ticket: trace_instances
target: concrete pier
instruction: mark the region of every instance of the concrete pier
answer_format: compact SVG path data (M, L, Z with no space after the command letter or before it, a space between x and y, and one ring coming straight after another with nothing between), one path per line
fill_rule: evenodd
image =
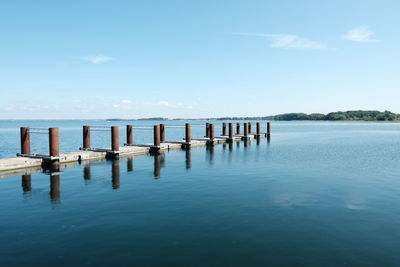
M0 159L0 178L12 175L24 175L30 172L40 172L45 162L56 160L60 167L70 165L78 164L83 161L94 161L103 160L109 157L110 151L117 153L118 157L114 158L136 155L147 155L154 152L194 147L199 146L205 146L208 144L220 144L236 142L243 140L255 139L264 136L269 138L270 134L270 123L267 124L267 133L261 135L259 123L257 123L257 129L256 134L249 133L247 123L244 124L244 135L239 134L240 124L237 124L236 135L232 132L234 131L232 122L228 124L228 135L214 136L214 124L208 124L206 128L208 137L195 139L191 135L191 127L189 123L185 123L185 138L179 141L166 141L161 143L160 125L154 125L154 140L153 144L133 144L133 140L132 125L127 125L127 145L120 147L119 140L119 127L115 126L111 127L111 147L102 149L90 149L90 126L83 126L83 149L78 151L70 152L59 152L59 133L58 128L49 128L49 155L30 154L30 149L29 128L25 127L21 128L21 153L26 156Z

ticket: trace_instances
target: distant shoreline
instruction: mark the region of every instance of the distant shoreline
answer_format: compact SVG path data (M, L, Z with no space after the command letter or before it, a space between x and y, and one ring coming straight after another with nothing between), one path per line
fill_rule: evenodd
M184 118L177 118L171 119L159 117L153 118L129 119L124 119L112 118L106 120L110 121L130 121L134 120L139 121L151 121L158 120L156 121L191 120L262 120L285 121L351 121L390 122L400 122L400 115L389 111L384 111L384 112L372 110L373 111L354 110L356 111L344 111L332 112L327 114L317 113L305 114L307 113L288 113L269 116L251 117L229 117L207 118L194 119Z

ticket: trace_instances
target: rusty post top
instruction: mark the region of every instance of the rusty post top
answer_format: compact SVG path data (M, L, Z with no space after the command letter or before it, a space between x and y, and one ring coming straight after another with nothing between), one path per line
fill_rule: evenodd
M153 126L154 134L153 132L154 136L154 146L158 146L156 147L160 146L160 127L159 125L155 125Z
M119 151L119 127L117 126L112 126L111 129L111 146L113 151Z
M212 141L214 138L214 124L210 124L209 127L209 137Z
M191 141L191 125L188 123L186 123L185 126L185 141L188 143L192 142Z
M90 148L90 126L84 125L83 128L83 148L87 149Z
M50 156L54 157L58 157L59 155L59 128L49 128L49 150Z
M127 143L128 145L132 145L133 143L133 126L131 125L126 125L126 131Z
M28 127L21 127L20 129L21 147L21 154L30 154L30 128Z
M158 125L160 126L160 140L161 144L163 142L165 142L165 125L163 124Z

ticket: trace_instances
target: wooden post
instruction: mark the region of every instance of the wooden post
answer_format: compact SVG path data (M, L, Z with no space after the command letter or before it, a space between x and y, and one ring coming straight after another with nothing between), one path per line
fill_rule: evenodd
M49 128L49 148L50 156L53 157L58 157L59 155L59 128Z
M267 122L267 135L270 135L271 129L270 122Z
M20 130L21 148L21 154L30 154L30 128L28 127L21 127Z
M236 128L236 134L239 135L240 133L240 123L237 123Z
M232 139L233 137L233 125L234 124L230 123L228 125L229 131L228 129L229 134L229 138Z
M226 136L226 123L223 123L222 126L222 136Z
M111 129L111 141L112 151L119 151L119 127L117 126L112 126Z
M260 124L258 121L256 124L256 135L259 136L260 136Z
M209 132L210 132L209 136L210 140L213 140L214 138L214 124L209 124L209 130L210 128Z
M243 123L244 131L244 136L247 137L248 135L248 124L247 123Z
M159 147L160 145L160 126L158 125L154 125L154 146L155 146Z
M191 141L191 125L188 123L186 123L185 126L185 141L186 143L190 143Z
M160 124L160 141L161 143L165 142L165 126L164 124Z
M87 125L83 126L83 149L89 149L90 147L90 126L85 126Z
M250 121L249 123L248 121L248 133L251 134L252 133L252 129L251 126L252 126Z
M133 143L133 127L132 125L128 125L127 124L126 129L127 145L132 145Z

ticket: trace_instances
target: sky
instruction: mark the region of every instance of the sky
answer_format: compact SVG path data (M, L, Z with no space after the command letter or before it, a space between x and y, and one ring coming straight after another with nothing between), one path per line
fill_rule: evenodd
M85 119L158 117L179 118L196 118L230 116L263 116L290 112L321 113L349 110L389 110L400 113L400 15L400 1L379 0L297 0L260 0L205 0L89 1L1 0L0 8L0 119Z

